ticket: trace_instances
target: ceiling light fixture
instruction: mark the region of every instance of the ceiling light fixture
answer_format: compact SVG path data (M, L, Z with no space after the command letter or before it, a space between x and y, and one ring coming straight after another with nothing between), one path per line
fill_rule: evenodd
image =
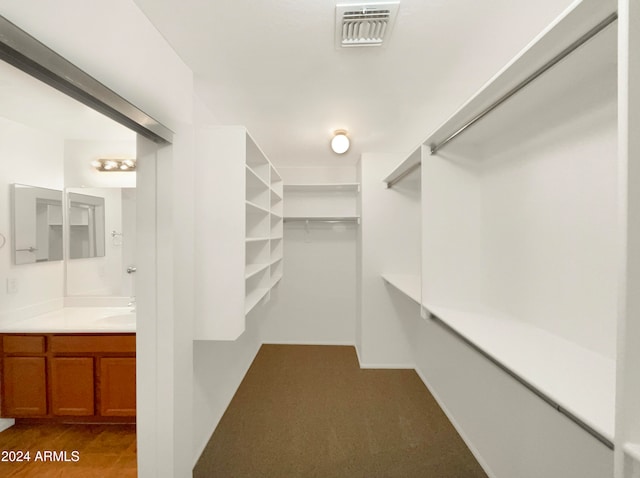
M91 162L91 166L101 172L131 172L136 170L136 159L98 159Z
M337 154L343 154L348 151L350 145L350 141L347 135L347 130L334 130L334 136L331 141L331 149Z

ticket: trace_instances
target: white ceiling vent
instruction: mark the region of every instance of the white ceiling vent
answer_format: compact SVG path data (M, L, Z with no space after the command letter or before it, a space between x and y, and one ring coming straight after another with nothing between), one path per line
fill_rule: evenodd
M387 2L389 3L353 4L340 4L336 6L336 48L347 47L381 46L390 35L399 6L399 2Z

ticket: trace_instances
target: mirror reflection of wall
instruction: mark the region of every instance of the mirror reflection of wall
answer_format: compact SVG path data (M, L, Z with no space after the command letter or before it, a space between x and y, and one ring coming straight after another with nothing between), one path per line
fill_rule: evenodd
M135 245L135 188L67 188L67 194L70 200L69 217L69 248L71 260L67 261L67 296L133 296L133 277L126 273L126 268L135 264L133 253ZM85 224L102 214L101 232L96 232L97 228ZM91 236L94 232L103 240L100 244L97 240L93 245ZM86 256L92 249L102 252L102 255ZM96 205L102 203L102 207L88 207L87 204Z
M11 189L13 211L12 212L12 223L14 255L14 264L18 265L31 263L63 260L63 232L62 191L19 184L12 184Z
M68 214L69 232L68 236L69 240L69 259L78 259L96 257L103 257L105 254L105 202L104 197L68 192Z

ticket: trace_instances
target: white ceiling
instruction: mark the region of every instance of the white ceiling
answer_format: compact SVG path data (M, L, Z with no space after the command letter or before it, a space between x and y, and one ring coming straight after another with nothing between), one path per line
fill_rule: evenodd
M222 124L244 124L275 164L285 166L354 165L362 152L409 151L418 144L461 103L476 90L570 4L570 0L401 0L398 17L388 45L382 48L335 49L334 44L335 0L135 0L137 4L196 75L196 92ZM341 158L334 155L329 150L330 133L336 129L347 129L352 139L352 150Z

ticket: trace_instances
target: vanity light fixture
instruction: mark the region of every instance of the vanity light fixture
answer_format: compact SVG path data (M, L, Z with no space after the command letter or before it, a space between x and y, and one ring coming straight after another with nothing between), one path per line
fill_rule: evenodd
M130 172L136 170L136 159L98 159L91 162L91 165L96 169L101 172Z
M331 149L337 154L343 154L348 151L350 145L350 141L346 130L334 130L334 136L331 141Z

